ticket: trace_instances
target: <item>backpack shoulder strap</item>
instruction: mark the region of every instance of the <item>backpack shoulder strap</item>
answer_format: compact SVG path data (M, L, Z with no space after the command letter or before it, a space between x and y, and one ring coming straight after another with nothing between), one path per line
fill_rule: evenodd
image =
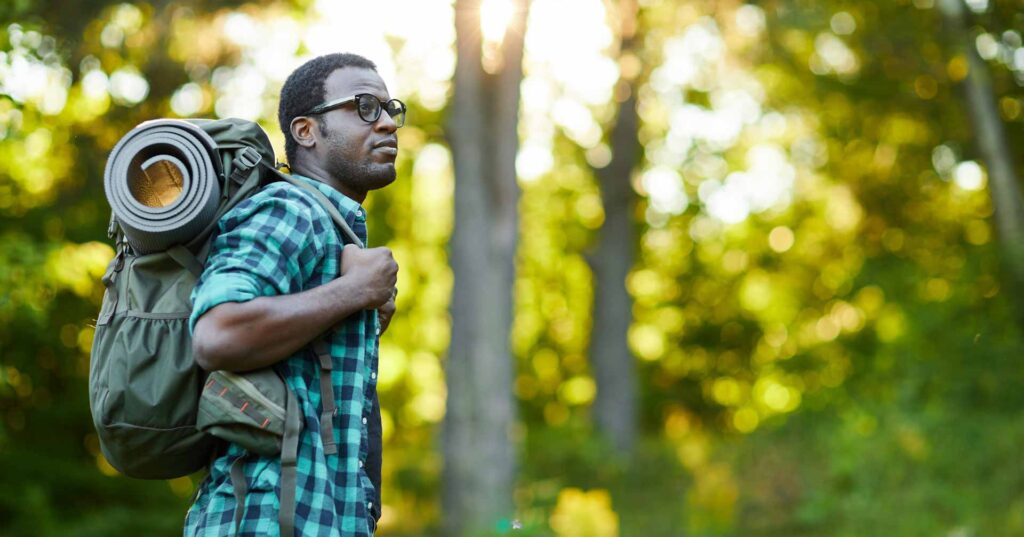
M293 392L288 388L287 416L285 432L282 440L281 459L280 501L279 522L281 535L293 535L294 525L296 478L296 464L300 417L297 401ZM312 346L320 364L321 404L320 429L325 454L332 455L337 453L337 447L334 441L333 415L336 411L334 400L334 391L331 379L333 366L330 354L330 347L326 337L319 337ZM303 181L281 171L267 163L261 161L274 175L294 186L312 195L329 215L346 240L360 248L365 248L364 243L360 240L334 205L319 189Z

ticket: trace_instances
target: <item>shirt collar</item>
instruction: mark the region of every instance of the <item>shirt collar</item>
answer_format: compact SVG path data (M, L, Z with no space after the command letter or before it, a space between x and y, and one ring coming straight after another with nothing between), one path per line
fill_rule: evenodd
M312 185L323 193L339 211L350 226L354 226L357 220L365 220L365 212L359 203L346 196L337 190L321 181L317 180L301 175L292 173L292 176L300 179Z

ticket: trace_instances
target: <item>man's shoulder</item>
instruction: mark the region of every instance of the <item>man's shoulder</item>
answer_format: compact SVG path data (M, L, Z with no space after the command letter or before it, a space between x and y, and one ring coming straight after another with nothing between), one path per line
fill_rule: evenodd
M329 219L329 215L314 196L300 188L283 181L278 181L267 184L250 197L240 202L223 216L221 220L222 225L229 226L258 216L263 218L290 219L299 218L311 221Z
M256 204L283 201L290 204L298 204L300 207L322 209L319 201L311 194L303 189L284 181L275 181L264 186L246 201Z

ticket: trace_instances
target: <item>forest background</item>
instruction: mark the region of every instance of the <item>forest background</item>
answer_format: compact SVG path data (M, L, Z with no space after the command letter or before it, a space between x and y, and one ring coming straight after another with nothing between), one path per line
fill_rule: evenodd
M380 383L385 444L382 535L716 536L721 535L1024 535L1024 389L1024 306L1014 300L1024 281L1024 224L1017 149L1024 140L1024 2L977 0L770 0L746 3L736 0L410 0L371 3L327 0L130 2L13 0L0 5L0 535L177 535L198 476L149 483L121 477L101 456L86 404L89 355L104 268L112 256L102 178L107 153L121 136L141 121L162 117L241 117L262 122L283 155L276 115L278 89L290 70L312 55L351 50L375 60L392 93L409 104L395 185L368 198L372 243L392 247L400 264L398 313L381 344Z

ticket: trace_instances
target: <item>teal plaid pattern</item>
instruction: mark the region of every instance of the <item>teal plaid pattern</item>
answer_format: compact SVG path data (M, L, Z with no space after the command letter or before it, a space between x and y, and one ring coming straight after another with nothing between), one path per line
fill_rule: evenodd
M339 453L326 456L320 433L320 367L311 349L306 348L274 366L297 396L305 420L298 451L295 526L297 536L370 536L375 523L371 514L380 513L374 502L379 496L364 466L370 451L367 427L376 394L378 327L377 312L363 310L336 326L330 335L335 403L334 434ZM208 310L223 302L244 302L259 297L296 293L321 285L339 277L343 243L329 215L310 194L284 182L276 182L236 206L221 219L204 272L192 294L194 307L189 327ZM186 517L184 534L210 536L234 535L235 500L230 475L230 465L240 457L245 457L244 470L248 487L240 535L278 536L280 460L251 454L236 445L231 444L212 462L208 476L200 483L198 494ZM366 243L365 215L359 204L318 181L302 178L320 189L339 210L362 241Z

